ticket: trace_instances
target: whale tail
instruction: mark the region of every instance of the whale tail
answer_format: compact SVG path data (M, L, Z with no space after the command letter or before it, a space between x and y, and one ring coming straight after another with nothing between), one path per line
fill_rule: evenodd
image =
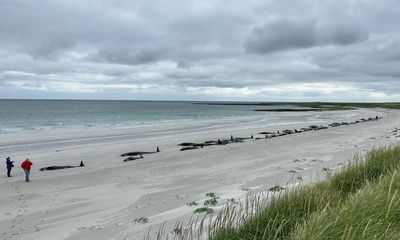
M79 166L82 167L84 167L85 166L83 162L84 161L81 161Z
M156 152L160 152L160 150L158 146L157 147Z

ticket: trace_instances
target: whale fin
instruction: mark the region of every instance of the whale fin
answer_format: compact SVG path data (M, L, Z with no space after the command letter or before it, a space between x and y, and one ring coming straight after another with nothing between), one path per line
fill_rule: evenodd
M79 166L82 167L84 167L85 166L83 162L84 161L81 161Z
M157 147L156 152L160 152L160 150L158 146Z

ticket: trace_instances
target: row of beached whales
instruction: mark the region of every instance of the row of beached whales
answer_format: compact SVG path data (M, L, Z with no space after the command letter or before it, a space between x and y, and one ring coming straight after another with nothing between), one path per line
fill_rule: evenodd
M177 145L183 147L179 150L183 151L199 149L207 146L218 145L225 145L231 143L238 143L242 142L247 139L254 139L256 140L273 138L288 135L300 133L310 131L315 131L324 129L328 129L330 127L337 127L345 125L350 125L365 122L376 121L382 118L377 116L373 118L362 119L351 122L336 122L332 123L327 126L319 125L311 125L311 126L298 129L287 129L282 131L272 132L260 132L259 134L265 137L258 137L254 138L252 134L250 137L239 137L235 138L231 135L230 139L219 139L216 141L206 141L202 143L197 143L185 142Z
M181 147L180 151L194 150L205 147L209 146L220 145L226 145L232 143L240 143L246 140L251 139L257 140L264 139L268 139L283 136L305 132L310 131L314 131L337 127L345 125L351 125L360 123L373 121L377 121L383 117L376 116L376 117L364 119L364 118L351 122L336 122L332 123L327 126L319 125L311 125L311 126L298 129L287 129L282 131L272 132L260 132L259 134L265 137L255 137L252 135L249 137L233 137L231 134L230 139L220 139L208 141L202 143L184 142L177 145ZM132 161L144 158L143 155L159 153L161 151L157 145L156 151L139 151L129 152L121 154L121 157L124 157L124 162ZM70 168L83 167L85 166L81 160L80 165L76 166L71 165L61 166L51 166L38 169L41 171L58 170Z

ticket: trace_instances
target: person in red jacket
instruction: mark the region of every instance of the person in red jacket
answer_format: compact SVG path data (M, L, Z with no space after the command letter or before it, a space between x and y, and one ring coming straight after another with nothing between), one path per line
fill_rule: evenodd
M30 171L31 169L32 163L29 159L28 157L21 165L21 167L24 171L25 172L25 176L26 182L29 182Z

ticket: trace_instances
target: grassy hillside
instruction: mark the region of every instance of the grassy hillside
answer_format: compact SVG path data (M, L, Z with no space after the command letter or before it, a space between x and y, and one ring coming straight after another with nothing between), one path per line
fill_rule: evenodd
M400 174L394 171L399 168L400 160L400 146L374 150L367 154L365 161L356 160L344 170L325 181L298 188L272 200L268 205L257 214L236 227L226 224L221 228L211 230L210 239L216 240L229 239L233 240L278 239L375 239L374 236L387 236L380 239L400 239L400 230L399 226L400 218L400 193L396 192L400 184Z
M300 226L292 235L291 239L302 240L339 239L400 239L400 172L396 171L383 177L378 183L373 182L369 182L362 188L339 207L324 210L313 215L307 223Z

